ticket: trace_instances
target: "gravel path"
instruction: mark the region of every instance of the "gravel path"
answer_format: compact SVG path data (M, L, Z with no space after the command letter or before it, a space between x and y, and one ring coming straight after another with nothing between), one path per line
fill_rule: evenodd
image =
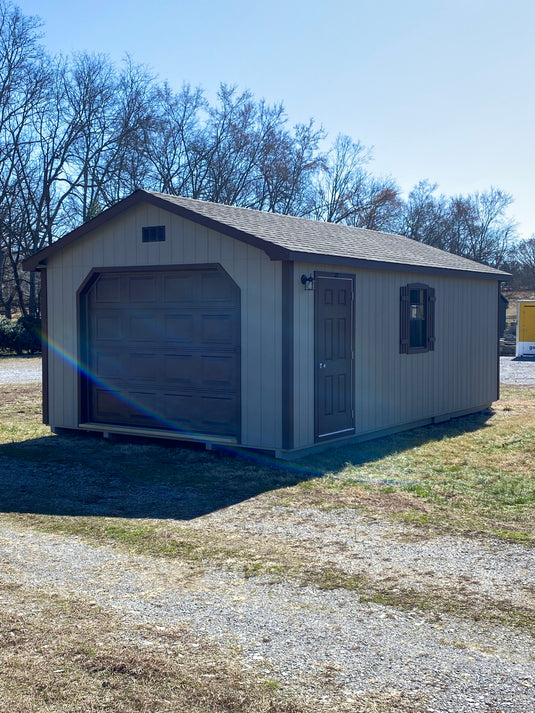
M480 599L482 603L498 599L513 606L535 608L535 550L501 542L470 540L459 537L442 536L431 539L412 539L409 527L359 517L353 510L344 509L328 512L302 509L295 511L286 507L271 508L268 514L262 507L260 499L240 505L241 514L237 518L233 507L210 514L192 523L192 527L206 529L208 521L212 531L222 531L222 538L234 534L243 541L244 532L250 537L257 537L265 543L272 542L274 550L284 543L291 543L295 552L308 554L324 567L336 567L350 575L364 574L375 582L396 582L398 586L424 591L429 588Z
M520 358L510 357L500 357L500 379L501 383L524 385L535 384L535 358L525 357Z
M188 623L199 635L217 639L223 646L236 642L242 649L246 664L314 699L328 701L330 689L350 700L366 692L398 691L414 703L414 711L457 713L472 711L509 711L531 713L535 710L535 654L533 637L510 629L444 615L430 617L372 604L362 604L356 594L342 589L324 591L263 578L245 578L241 574L210 569L193 579L185 564L126 554L107 546L93 546L80 540L2 526L0 530L0 553L21 584L84 597L121 614L124 622L162 625ZM285 507L283 533L277 520L263 532L286 540L291 534L297 542L336 529L327 539L328 556L340 564L354 559L356 549L367 558L369 569L383 575L386 567L396 576L400 572L442 572L435 585L438 589L466 576L475 586L483 585L486 598L510 596L520 602L535 592L533 552L521 546L469 542L447 536L415 546L396 543L397 529L380 522L374 527L353 511L342 512L340 537L336 525L338 518L331 513L310 510L296 517ZM196 527L212 530L231 521L233 509L197 520ZM243 523L253 514L244 503L244 511L233 515ZM305 516L309 527L304 530L300 517ZM339 542L338 555L333 554L334 542ZM260 522L251 530L263 530Z
M335 567L349 575L363 575L373 582L429 594L466 599L466 616L453 616L439 611L431 615L361 602L357 593L341 589L321 590L289 580L280 582L268 577L245 577L243 573L205 565L201 574L183 562L129 555L111 546L94 546L77 538L52 535L0 522L0 575L3 580L85 599L120 615L126 626L188 624L196 634L218 641L223 648L234 642L241 647L245 665L269 678L275 678L311 700L331 703L334 712L340 700L355 701L368 693L400 692L414 713L535 713L535 641L524 630L499 625L473 616L474 606L535 610L535 551L519 545L449 536L415 540L407 527L364 517L354 510L326 511L275 506L267 493L187 522L191 530L238 543L246 538L276 552L281 548L325 568ZM19 383L40 380L40 359L0 359L0 383ZM501 357L501 379L503 383L535 384L535 361Z
M42 376L41 359L39 356L30 356L26 357L0 357L0 384L28 383L41 381Z

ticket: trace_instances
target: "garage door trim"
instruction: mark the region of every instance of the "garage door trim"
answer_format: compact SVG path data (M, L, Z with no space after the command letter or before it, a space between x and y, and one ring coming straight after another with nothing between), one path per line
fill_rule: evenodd
M93 286L99 278L107 273L152 273L165 272L169 273L192 272L219 272L231 281L238 291L238 297L237 334L235 340L238 376L235 396L237 401L236 434L228 440L239 443L241 439L241 380L240 376L241 366L240 352L241 330L239 287L225 269L219 263L204 263L198 264L163 265L115 266L96 267L91 270L80 286L77 292L79 347L78 391L79 419L79 426L89 425L94 426L91 417L90 397L94 382L90 377L89 365L90 343L90 310L89 306L91 291ZM215 433L211 434L201 429L197 435L195 431L182 433L170 428L168 432L175 437L186 437L209 439L211 435L216 439L226 440L227 436ZM103 430L112 431L114 425L124 430L124 424L102 423ZM127 428L134 432L147 429L131 424ZM161 430L155 427L154 431Z

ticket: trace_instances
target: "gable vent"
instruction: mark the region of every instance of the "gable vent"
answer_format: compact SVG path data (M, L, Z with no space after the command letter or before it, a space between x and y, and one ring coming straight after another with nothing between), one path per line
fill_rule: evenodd
M142 228L142 243L155 242L160 242L165 241L165 226L151 226Z

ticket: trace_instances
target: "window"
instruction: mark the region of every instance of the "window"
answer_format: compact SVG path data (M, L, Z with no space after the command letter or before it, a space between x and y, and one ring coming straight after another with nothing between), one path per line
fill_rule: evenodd
M156 242L165 241L165 226L152 226L148 227L142 227L142 243L151 242Z
M435 299L435 290L427 285L415 283L402 286L400 290L400 353L406 354L430 351L434 351L435 337L434 331Z

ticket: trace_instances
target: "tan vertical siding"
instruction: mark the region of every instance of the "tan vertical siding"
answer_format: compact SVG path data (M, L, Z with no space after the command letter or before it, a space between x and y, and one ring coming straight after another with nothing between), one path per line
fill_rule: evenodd
M293 378L294 448L303 448L314 444L314 293L303 290L299 276L315 271L349 273L356 276L355 311L355 375L354 394L357 434L367 434L490 404L497 392L497 293L495 281L490 280L344 268L296 263L294 270L294 361ZM241 289L242 341L242 443L249 446L278 449L282 447L282 328L282 266L257 249L155 207L140 204L52 257L48 267L50 355L50 425L76 428L78 424L78 376L73 364L79 356L76 291L93 268L220 263ZM436 290L436 345L433 353L399 354L399 288L411 282L425 282ZM166 242L146 243L141 242L141 228L147 225L166 225Z
M59 352L50 351L50 422L52 426L76 428L78 424L78 399L77 372L70 361L78 359L78 336L76 292L91 270L100 267L146 266L220 263L240 287L242 306L242 444L275 449L281 447L281 264L270 260L263 252L153 206L140 205L109 222L52 258L49 265L49 330L52 340L58 344ZM141 243L141 228L148 225L166 225L166 242ZM67 359L60 356L61 350L66 353Z
M364 434L468 410L489 404L495 397L497 390L497 297L496 282L488 280L367 270L339 270L356 276L355 301L355 405L357 434ZM295 447L304 447L313 443L314 378L313 349L313 297L297 285L295 299L295 425ZM412 282L425 283L436 289L436 343L434 351L418 354L399 354L399 311L400 287ZM311 265L297 264L295 270L296 282L302 272L311 273ZM326 265L313 266L320 271L336 272Z
M491 402L496 392L497 324L496 315L496 285L490 281L417 274L370 272L358 273L357 282L365 294L373 296L374 306L365 301L370 320L361 315L360 325L357 317L357 353L361 355L360 364L357 356L356 370L360 373L361 391L356 391L357 415L357 430L363 433L474 408ZM436 343L434 351L417 354L399 354L399 288L411 282L425 282L436 289ZM357 316L361 307L357 298Z

